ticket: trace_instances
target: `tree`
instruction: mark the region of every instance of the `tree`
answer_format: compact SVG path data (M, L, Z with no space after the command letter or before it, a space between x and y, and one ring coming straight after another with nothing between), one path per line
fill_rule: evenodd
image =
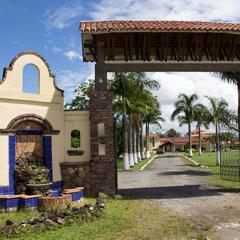
M74 94L75 96L73 100L69 103L66 103L65 106L66 109L80 110L84 110L89 109L89 97L90 93L94 91L94 87L95 85L94 80L91 79L81 84L74 90Z
M159 126L160 129L161 127L160 121L161 122L165 121L164 120L162 117L162 111L161 113L159 102L158 102L156 97L152 96L150 96L146 99L148 99L148 104L146 105L150 108L148 108L145 116L146 136L146 156L147 158L150 157L150 149L149 142L150 144L149 133L150 125L155 125Z
M166 137L170 137L168 138L175 137L180 137L181 136L180 133L175 130L176 129L170 128L172 129L167 130L164 135Z
M159 83L155 80L148 78L145 73L129 73L114 73L108 83L108 88L113 94L113 106L115 125L117 128L117 132L119 135L119 129L122 129L123 138L117 137L120 142L116 142L123 145L116 148L119 150L123 148L124 164L124 169L127 170L134 165L133 158L133 149L136 163L138 159L136 152L141 146L141 137L140 132L142 132L142 128L141 124L146 114L146 109L148 110L157 106L150 106L143 94L145 91L149 91L149 95L151 99L152 94L149 90L156 90L160 87ZM65 105L66 108L73 109L79 109L84 110L89 108L89 96L92 91L94 91L94 80L90 80L82 84L75 90L75 97L71 103ZM136 116L134 122L132 116Z
M202 153L201 138L201 127L203 126L208 129L209 128L210 120L210 115L208 110L207 107L202 104L196 104L196 111L195 109L194 119L197 123L196 127L198 134L198 141L199 155L203 154Z
M191 124L194 120L194 115L196 108L195 102L198 98L199 97L195 94L190 95L192 96L188 96L185 94L181 94L178 96L178 100L177 100L174 105L176 107L171 116L171 120L175 120L176 117L178 117L178 121L180 122L180 126L184 124L187 124L188 126L189 146L189 157L192 157L192 147L191 128Z
M114 96L114 102L119 106L118 110L123 113L124 145L124 163L125 169L129 169L129 165L126 163L130 162L130 166L134 165L134 158L136 163L138 159L137 158L136 149L141 148L136 146L139 142L137 139L136 135L138 132L137 128L138 124L134 124L135 120L133 122L133 116L140 115L145 107L145 100L143 96L143 92L147 89L157 89L160 87L159 83L155 80L148 78L145 73L136 73L133 72L129 73L115 73L112 80L109 81L109 89L113 92ZM127 114L128 116L128 127L127 124Z
M222 80L235 85L237 86L238 96L238 111L237 116L238 116L236 120L237 120L237 124L238 136L239 142L240 140L240 72L219 72L221 73L217 73L221 78Z
M210 106L209 112L210 116L210 122L215 126L216 142L216 166L218 166L219 165L221 160L220 157L220 143L219 134L220 124L223 120L223 116L224 116L227 110L228 104L225 100L221 98L220 100L216 98L212 97L205 97L209 100Z

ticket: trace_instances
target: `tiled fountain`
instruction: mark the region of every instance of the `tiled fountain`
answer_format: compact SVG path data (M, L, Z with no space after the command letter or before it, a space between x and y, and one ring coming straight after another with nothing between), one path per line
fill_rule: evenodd
M24 154L16 160L16 165L14 175L15 181L15 195L8 195L0 196L0 211L13 211L18 209L33 208L45 209L52 208L63 208L68 206L72 202L79 201L83 196L83 189L81 188L67 189L55 191L51 191L52 184L50 180L50 173L48 169L44 166L43 161L40 156L35 156L31 154Z

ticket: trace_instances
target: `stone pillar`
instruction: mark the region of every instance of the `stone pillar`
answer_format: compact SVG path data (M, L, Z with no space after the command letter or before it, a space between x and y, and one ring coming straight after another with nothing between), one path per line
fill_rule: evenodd
M96 91L91 93L90 98L90 127L91 147L90 170L90 176L91 196L96 196L99 192L103 192L111 195L115 195L117 191L116 159L115 158L114 133L114 128L112 106L112 94L107 91Z
M105 44L104 40L100 37L96 40L97 48L97 62L95 66L95 91L91 93L90 98L90 104L89 108L90 112L90 144L91 148L90 169L90 176L91 196L96 196L99 192L103 192L111 195L115 195L117 190L117 172L115 155L114 132L114 125L112 107L112 94L107 89L107 70L105 64Z

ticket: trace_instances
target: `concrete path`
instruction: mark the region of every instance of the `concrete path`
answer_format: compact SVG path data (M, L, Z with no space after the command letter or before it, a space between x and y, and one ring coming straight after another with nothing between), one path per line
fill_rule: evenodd
M240 194L233 190L211 187L207 185L208 179L213 175L204 169L188 166L178 157L173 157L169 158L158 158L153 161L148 169L141 171L118 172L120 194L136 199L148 199L153 201L163 207L169 208L174 211L185 216L204 220L209 222L216 227L216 233L221 239L234 240L240 240Z

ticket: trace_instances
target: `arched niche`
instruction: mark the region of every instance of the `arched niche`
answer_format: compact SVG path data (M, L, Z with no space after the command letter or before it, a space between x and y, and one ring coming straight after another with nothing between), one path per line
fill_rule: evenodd
M31 64L27 64L23 67L23 71L22 88L23 92L28 93L32 93L39 94L40 90L40 73L38 68L36 65L29 63Z

